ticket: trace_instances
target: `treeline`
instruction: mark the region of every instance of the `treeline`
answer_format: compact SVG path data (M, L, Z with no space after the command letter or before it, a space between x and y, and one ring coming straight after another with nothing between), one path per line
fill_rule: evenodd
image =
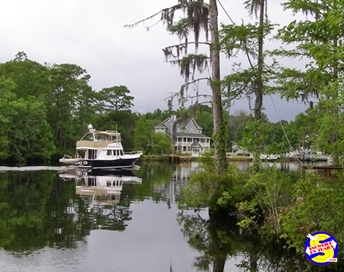
M2 129L0 133L0 160L6 162L45 162L58 159L64 154L73 154L76 142L87 130L87 125L91 124L98 129L116 129L122 133L123 146L127 150L141 150L146 154L171 153L171 139L166 135L154 134L154 127L173 114L193 117L202 128L205 135L212 136L213 128L213 120L210 106L200 104L187 112L184 108L176 111L156 109L154 112L140 113L132 111L134 97L130 96L130 90L125 86L106 87L99 91L93 90L89 83L90 76L87 71L75 64L42 64L28 59L24 52L19 52L14 59L0 65L0 120ZM299 114L294 122L271 123L263 113L263 122L268 135L261 144L264 152L280 154L291 150L282 129L282 124L293 147L297 147L302 136L310 134L311 123L304 114ZM252 115L242 110L232 115L226 114L228 130L228 150L233 142L240 143L244 146L249 148L248 142L251 137L250 126L253 120Z
M129 90L124 86L118 86L107 88L97 91L93 90L89 83L90 76L86 70L75 64L42 64L28 59L24 52L19 52L13 60L0 64L0 120L1 124L0 141L0 160L16 162L41 161L49 161L65 153L74 152L75 143L85 132L89 123L93 124L97 129L119 129L123 134L124 144L130 148L132 140L132 135L135 123L135 116L130 111L133 98L129 94Z

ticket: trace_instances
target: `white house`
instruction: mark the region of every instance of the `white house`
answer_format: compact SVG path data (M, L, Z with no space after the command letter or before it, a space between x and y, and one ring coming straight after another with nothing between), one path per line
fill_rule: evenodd
M177 120L176 116L172 115L166 119L158 125L154 127L156 133L162 133L171 135L173 138L173 144L175 153L190 154L193 156L197 156L202 153L210 149L210 143L211 137L202 134L202 129L196 122L193 118L188 118L184 120ZM175 124L175 135L172 135L172 125Z

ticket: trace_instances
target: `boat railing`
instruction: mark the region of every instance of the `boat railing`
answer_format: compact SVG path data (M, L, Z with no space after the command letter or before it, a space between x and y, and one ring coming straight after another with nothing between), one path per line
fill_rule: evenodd
M125 155L134 155L141 154L142 156L142 151L132 151L130 152L124 152Z

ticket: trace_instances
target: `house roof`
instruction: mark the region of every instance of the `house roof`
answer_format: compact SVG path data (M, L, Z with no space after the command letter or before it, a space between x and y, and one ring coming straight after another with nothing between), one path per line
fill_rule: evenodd
M158 125L153 128L163 128L161 127L165 128L167 127L163 124L166 122L170 119L172 118L170 117L167 118Z
M168 128L164 125L160 124L156 126L153 127L156 128Z
M185 118L187 119L183 119L176 122L179 126L185 126L185 127L192 121L193 121L198 129L202 129L202 127L200 127L197 123L194 118ZM167 127L163 124L171 119L171 117L169 117L167 118L158 125L153 128L165 128Z
M202 129L197 123L194 118L186 118L186 119L178 121L177 124L181 125L179 126L183 126L187 127L185 126L189 125L189 123L193 121L198 129Z
M176 136L179 137L187 137L202 138L206 138L211 139L211 137L201 134L197 133L189 133L180 132L176 133Z

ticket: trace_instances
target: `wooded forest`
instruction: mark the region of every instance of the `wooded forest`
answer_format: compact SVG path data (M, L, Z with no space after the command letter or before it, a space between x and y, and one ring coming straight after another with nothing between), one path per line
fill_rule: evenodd
M293 0L283 4L284 8L293 12L307 15L304 20L292 19L287 26L277 26L269 20L267 9L268 1L245 1L244 5L253 19L250 23L221 24L215 37L210 43L207 39L211 15L208 11L188 14L204 24L192 29L192 22L184 18L178 21L166 16L167 31L178 36L183 42L178 45L168 46L163 50L168 62L179 65L185 82L180 91L170 97L165 109L158 109L150 113L132 112L133 100L129 88L118 82L95 91L89 83L91 75L77 64L64 63L60 64L39 63L31 59L23 52L18 52L14 59L0 64L1 112L0 160L14 162L47 161L55 160L64 154L73 155L76 141L86 132L87 124L91 124L98 129L118 129L122 134L124 148L128 151L139 149L152 154L169 153L169 138L153 134L153 127L172 114L179 116L185 114L196 119L206 135L215 137L213 142L215 150L230 151L232 141L254 152L282 154L296 148L301 144L333 155L337 164L344 149L342 141L344 131L343 106L343 32L341 11L344 7L340 1L328 0L318 2ZM288 122L284 120L273 125L263 113L264 104L262 100L272 94L276 94L289 100L293 98L310 106L306 112L296 116L295 120ZM212 57L197 52L198 46L217 44L217 49L233 68L231 73L215 80L213 76L196 78L205 73L207 67L213 63ZM211 106L199 105L190 111L183 105L192 96L198 96L189 92L187 88L201 80L207 80L212 90ZM227 113L228 108L237 98L255 102L250 112ZM185 11L190 5L207 6L203 1L181 2L163 12L167 14L180 9ZM297 69L280 65L283 59L295 61L308 59L306 66ZM283 45L273 50L264 50L264 44L273 40ZM179 100L179 109L173 110L171 104ZM185 51L190 44L195 46L195 52ZM218 145L217 137L223 139L224 146ZM191 41L191 28L195 39ZM204 36L206 41L199 41ZM217 67L211 66L212 72ZM213 13L217 16L217 9Z
M41 64L29 59L24 52L19 52L14 59L0 65L0 101L1 105L0 118L2 126L0 141L1 145L0 160L4 162L17 163L55 161L64 154L73 155L75 150L75 142L81 138L87 130L87 125L91 124L98 129L117 129L122 135L123 145L126 151L141 150L146 154L169 154L171 150L171 141L168 136L154 133L154 127L172 114L192 116L202 128L205 135L212 136L213 128L212 112L211 107L205 104L200 104L190 110L182 108L175 110L171 108L165 110L157 109L153 112L141 113L132 111L134 97L130 96L130 90L125 86L121 85L109 87L105 87L101 90L93 90L89 83L90 76L86 70L75 64ZM310 135L315 132L313 125L314 120L306 113L299 114L295 120L290 122L284 120L280 123L271 123L264 113L262 119L267 136L264 142L264 151L270 153L281 154L289 151L289 145L284 136L281 124L287 132L289 139L295 148L300 144L300 140L305 135ZM233 140L249 147L247 143L251 137L249 125L254 120L252 114L244 111L239 111L231 115L225 113L228 130L228 151Z

